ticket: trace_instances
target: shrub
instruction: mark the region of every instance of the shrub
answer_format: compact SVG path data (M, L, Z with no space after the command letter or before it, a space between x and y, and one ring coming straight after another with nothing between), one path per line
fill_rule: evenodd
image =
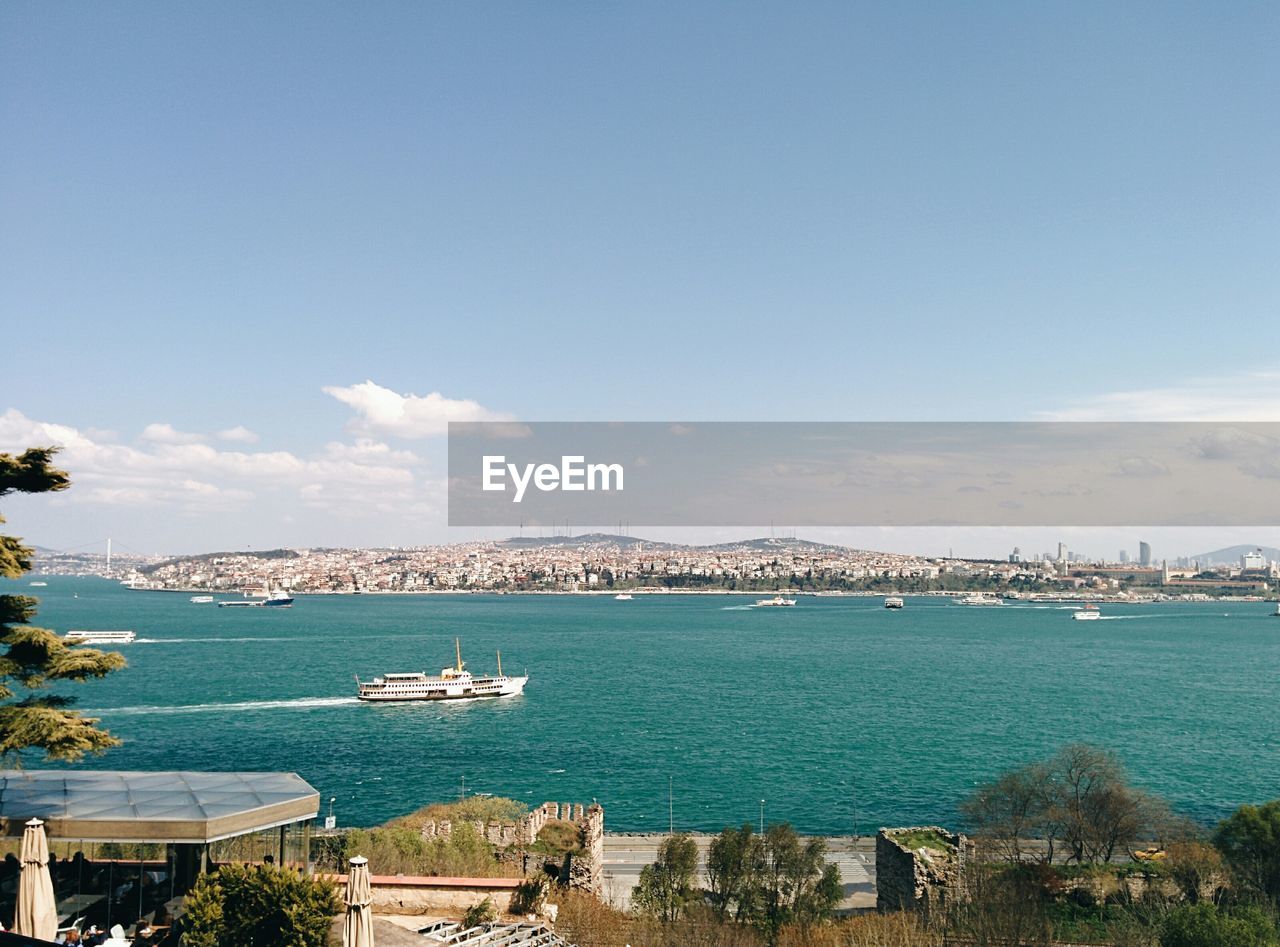
M485 898L468 909L464 914L461 920L461 925L464 930L493 923L498 919L499 913L489 896Z
M341 909L334 887L326 881L305 876L293 870L268 866L225 865L214 875L202 875L188 899L182 941L184 947L325 947L332 919Z
M1229 913L1211 904L1182 905L1170 912L1162 927L1160 938L1161 947L1272 947L1277 943L1276 928L1272 919L1263 911L1255 907L1241 907Z
M514 891L511 902L511 914L536 914L542 909L550 889L550 879L545 875L535 875L522 882Z

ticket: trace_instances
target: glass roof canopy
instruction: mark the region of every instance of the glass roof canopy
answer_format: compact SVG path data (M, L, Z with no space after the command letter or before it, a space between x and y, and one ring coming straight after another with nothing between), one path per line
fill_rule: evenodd
M21 836L25 822L35 816L44 820L51 839L201 844L316 818L320 794L296 773L137 772L54 770L0 770L0 836Z

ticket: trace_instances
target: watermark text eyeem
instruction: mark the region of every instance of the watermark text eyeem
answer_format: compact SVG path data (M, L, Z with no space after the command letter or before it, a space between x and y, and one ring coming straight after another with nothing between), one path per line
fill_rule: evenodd
M542 492L561 491L622 491L624 487L624 470L621 464L587 463L584 455L566 455L561 457L559 465L548 463L519 465L507 462L505 455L484 455L482 459L482 490L506 492L508 476L514 488L513 503L521 502L530 484Z

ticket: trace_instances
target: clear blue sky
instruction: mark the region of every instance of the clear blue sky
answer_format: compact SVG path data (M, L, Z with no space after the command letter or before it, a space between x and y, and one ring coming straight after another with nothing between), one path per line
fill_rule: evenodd
M201 435L217 450L285 452L305 460L364 434L414 457L415 485L439 473L440 441L372 426L352 433L353 408L320 389L369 381L395 392L473 400L492 412L539 419L993 419L1037 417L1117 392L1237 386L1237 375L1277 369L1280 227L1280 7L1273 3L272 3L8 3L0 7L0 311L4 327L1 412L10 411L11 438L29 421L70 426L94 442L105 493L54 515L23 504L5 513L55 546L95 527L135 529L137 545L201 547L249 535L255 544L445 538L427 513L409 529L375 513L328 526L309 500L273 495L292 520L272 520L253 486L199 476L228 495L217 510L158 505L132 493L133 512L110 508L109 444L144 451L125 466L156 462L137 435L153 422ZM186 529L138 522L182 508ZM258 442L216 440L214 431L247 426Z

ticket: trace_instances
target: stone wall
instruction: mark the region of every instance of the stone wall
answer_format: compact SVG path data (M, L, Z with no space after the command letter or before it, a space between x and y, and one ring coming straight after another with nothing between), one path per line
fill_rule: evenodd
M881 829L876 838L876 872L877 910L883 912L905 910L922 912L926 917L944 911L947 905L965 899L964 872L967 862L973 855L973 843L965 836L934 826L896 829ZM946 842L945 849L928 846L911 850L896 840L907 832L934 832Z
M512 896L521 880L504 878L478 879L390 876L371 876L372 910L379 914L415 915L430 914L459 915L488 896L500 912L509 913ZM340 899L345 893L345 874L327 876L338 885Z
M504 848L514 845L529 845L535 841L539 833L549 820L561 818L571 821L572 805L549 802L532 810L518 821L485 823L477 820L469 823L477 834L499 848ZM423 838L450 837L455 823L446 819L426 821L420 832Z
M566 858L560 872L560 882L573 888L599 893L603 890L604 838L604 809L596 803L586 806L582 804L545 802L516 822L470 823L477 833L499 849L531 845L550 820L569 821L578 827L581 853ZM456 825L449 819L428 820L420 830L424 838L450 837ZM527 871L527 859L521 859Z
M561 874L561 882L569 887L599 895L603 893L604 868L604 811L602 807L594 803L584 810L580 804L575 808L573 820L579 829L580 853L568 856Z

